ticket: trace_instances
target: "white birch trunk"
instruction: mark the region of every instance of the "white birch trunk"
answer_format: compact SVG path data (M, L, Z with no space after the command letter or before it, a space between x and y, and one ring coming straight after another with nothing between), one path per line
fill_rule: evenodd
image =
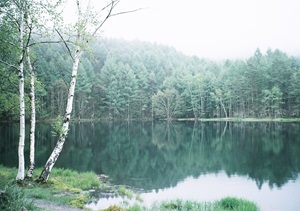
M89 13L83 14L80 7L80 1L76 0L78 16L78 20L76 25L77 29L76 45L75 53L73 61L73 65L71 78L65 115L64 116L62 128L56 145L45 165L43 171L42 171L38 180L40 182L47 182L49 178L52 169L59 155L62 150L64 143L68 133L71 114L73 106L73 102L75 90L76 81L78 68L79 63L82 52L82 44L88 40L84 40L88 37L80 37L82 36L87 36L85 31L89 21L95 21L93 20L88 20L89 16ZM91 35L94 36L104 23L110 16L113 8L118 2L112 1L106 6L110 8L109 12L103 21L99 25ZM88 2L88 9L90 9L89 4L91 2Z
M34 82L35 78L35 74L31 63L29 51L29 47L26 48L27 52L27 60L30 71L30 101L31 113L31 117L30 140L30 161L29 166L26 177L28 178L32 178L32 176L35 166L35 130L36 120L35 101L35 84Z
M81 36L81 32L80 25L82 24L81 20L82 16L81 11L79 5L79 0L76 1L76 2L78 10L78 19L77 24L78 24L76 40L76 44L77 44L73 61L73 64L71 78L69 89L67 102L66 109L63 121L63 123L59 136L57 143L55 147L47 161L39 177L38 181L44 183L48 181L51 172L53 167L63 148L64 143L66 138L68 134L69 126L70 119L73 106L73 102L75 90L76 81L79 63L82 51L81 47L80 46Z
M72 74L71 79L68 96L67 105L64 117L63 122L61 133L59 136L57 143L52 153L47 161L41 174L38 180L41 182L47 182L49 178L52 169L59 155L62 150L64 143L68 133L69 128L69 124L72 110L76 81L79 62L81 55L81 50L80 45L76 47L75 55L73 63Z
M19 84L20 104L20 135L19 139L18 156L19 160L18 167L18 172L16 178L16 180L24 180L25 174L25 164L24 155L25 135L25 111L24 90L24 71L23 56L24 54L22 50L23 48L23 38L24 18L24 13L21 9L20 13L21 19L19 28L20 38L20 51L19 72Z

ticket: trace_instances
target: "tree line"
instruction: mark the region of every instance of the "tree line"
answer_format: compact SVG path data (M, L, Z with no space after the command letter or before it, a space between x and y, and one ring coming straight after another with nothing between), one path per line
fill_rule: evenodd
M100 38L89 45L90 52L84 54L79 64L78 79L75 93L73 118L82 119L151 119L162 118L166 119L179 118L199 118L246 117L265 118L300 117L300 67L299 59L288 55L279 50L269 50L263 54L258 48L249 59L228 60L220 62L216 62L194 56L187 56L177 51L171 47L139 41L127 41L119 39L110 39ZM69 86L67 81L71 76L70 66L72 66L72 60L68 55L63 44L46 44L39 45L32 49L34 55L37 55L34 65L36 73L36 96L37 118L41 119L54 118L58 115L64 114ZM13 73L1 68L0 118L3 120L14 119L18 118L18 95L17 91L18 78ZM29 101L29 90L27 90L26 100Z

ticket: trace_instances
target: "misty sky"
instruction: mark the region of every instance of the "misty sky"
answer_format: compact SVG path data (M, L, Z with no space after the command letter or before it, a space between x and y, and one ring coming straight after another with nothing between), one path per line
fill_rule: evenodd
M104 26L102 36L108 37L123 38L127 40L132 40L137 39L143 41L149 41L172 46L186 54L213 59L240 58L250 57L258 46L263 53L269 48L275 49L277 48L291 55L300 55L300 0L183 0L122 0L118 7L118 11L122 11L140 8L146 8L137 12L111 18Z

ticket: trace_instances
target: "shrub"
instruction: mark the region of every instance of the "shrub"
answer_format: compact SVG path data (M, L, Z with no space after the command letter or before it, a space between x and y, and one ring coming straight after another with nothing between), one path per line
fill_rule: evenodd
M231 211L255 211L259 210L257 206L253 203L249 201L232 197L228 197L221 199L217 204L219 205L221 209Z
M121 186L120 186L117 191L118 194L122 197L127 197L128 199L132 199L133 195L133 193L129 190L125 188L127 187Z
M125 209L121 207L114 205L109 207L106 209L100 211L125 211Z
M0 210L14 211L19 210L25 210L25 208L28 210L34 210L35 208L33 204L33 201L31 200L26 199L24 190L18 186L19 185L13 183L9 183L9 184L5 186L5 191L0 195L2 195L0 201Z
M85 204L86 204L88 200L86 196L82 195L80 195L76 196L73 200L71 200L69 204L72 206L77 207L83 209Z

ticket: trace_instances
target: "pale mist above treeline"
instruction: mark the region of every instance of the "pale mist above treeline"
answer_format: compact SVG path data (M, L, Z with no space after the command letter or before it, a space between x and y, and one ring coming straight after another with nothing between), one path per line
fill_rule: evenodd
M75 94L73 118L137 119L180 118L251 117L268 117L272 118L287 117L300 117L300 62L299 58L292 57L279 50L270 50L262 53L258 48L250 58L239 60L227 60L215 62L211 60L188 56L170 47L139 41L127 41L119 39L98 39L91 43L87 53L83 55L80 64ZM36 91L37 119L43 119L54 118L58 115L63 115L66 105L66 98L72 66L72 61L64 45L59 43L35 45L32 49L36 74ZM0 120L16 120L19 115L18 80L17 73L0 63ZM29 90L26 90L26 105L29 106ZM26 116L30 115L29 108L27 108ZM30 83L27 75L25 83Z

